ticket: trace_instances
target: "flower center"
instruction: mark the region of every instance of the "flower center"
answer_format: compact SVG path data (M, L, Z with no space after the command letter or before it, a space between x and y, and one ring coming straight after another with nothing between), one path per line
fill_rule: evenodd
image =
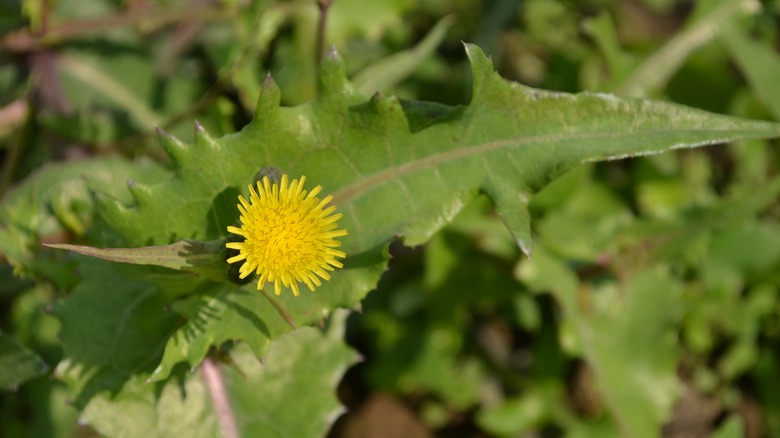
M258 216L249 235L248 243L261 262L275 271L296 270L307 266L313 262L322 249L321 242L316 238L318 221L311 213L309 208L303 208L299 205L287 205L268 206L257 210Z
M261 290L267 282L274 282L274 291L278 296L281 292L281 286L290 287L295 295L299 294L299 283L303 283L312 291L330 278L329 272L344 265L335 258L344 258L347 254L336 249L341 243L334 238L347 235L347 230L339 230L336 221L341 218L342 214L333 214L335 206L324 208L333 198L329 195L321 200L316 197L323 187L317 186L309 192L303 189L305 175L288 185L287 175L282 175L280 183L272 185L267 177L255 187L249 185L250 201L239 195L239 206L241 227L227 226L228 232L244 237L243 242L226 242L226 248L238 250L238 254L227 259L228 263L245 261L239 271L241 280L254 272L260 275L256 289Z

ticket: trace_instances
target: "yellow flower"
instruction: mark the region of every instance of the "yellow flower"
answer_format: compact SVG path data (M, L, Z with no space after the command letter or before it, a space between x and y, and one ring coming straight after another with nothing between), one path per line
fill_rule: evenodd
M341 245L335 238L347 235L347 231L338 229L337 222L343 214L334 214L335 206L325 207L333 198L329 195L320 201L316 196L323 189L319 185L309 192L303 189L306 176L295 179L288 185L288 176L283 174L280 184L270 182L267 176L257 183L257 192L251 184L249 202L239 194L239 206L241 227L228 226L227 231L244 237L244 242L228 242L225 247L238 250L239 254L228 259L228 264L246 260L239 270L241 280L255 271L260 277L256 289L261 290L267 282L274 282L275 295L280 295L282 285L291 288L294 294L299 295L298 283L302 282L312 291L321 284L320 278L328 281L331 275L327 272L344 266L335 257L344 258L347 254L335 249Z

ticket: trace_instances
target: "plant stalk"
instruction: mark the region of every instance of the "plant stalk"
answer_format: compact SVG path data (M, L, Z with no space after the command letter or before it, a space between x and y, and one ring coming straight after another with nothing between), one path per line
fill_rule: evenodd
M320 9L320 13L317 31L316 47L315 56L316 56L315 65L319 65L324 55L325 47L324 49L327 18L327 13L334 0L316 0Z
M238 438L239 436L235 419L225 387L224 380L218 364L214 359L206 357L201 365L201 375L206 385L216 412L222 434L226 438Z

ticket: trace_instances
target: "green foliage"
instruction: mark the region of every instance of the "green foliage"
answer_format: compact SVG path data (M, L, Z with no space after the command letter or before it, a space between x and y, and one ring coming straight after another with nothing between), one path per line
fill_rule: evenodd
M325 434L336 416L343 409L333 389L348 366L354 363L357 358L355 352L345 344L343 339L347 313L343 311L335 311L324 334L310 328L304 328L284 336L280 342L275 342L270 346L265 360L268 365L262 368L257 367L257 357L245 351L235 356L236 370L227 375L227 390L234 394L236 415L242 436L316 436ZM254 382L263 386L263 391L257 391Z
M35 354L17 343L14 339L0 333L0 389L8 390L17 388L22 383L46 372L47 367L44 361Z
M335 0L327 9L323 47L318 47L316 2L221 2L184 8L174 4L131 5L99 0L27 3L0 22L0 29L26 22L26 28L0 36L0 56L23 54L0 66L0 144L4 153L0 213L0 331L0 391L2 436L234 436L340 436L349 432L377 392L389 394L409 406L420 429L454 435L672 436L691 422L702 425L699 434L729 437L780 434L778 387L780 229L777 212L780 178L777 173L778 99L777 11L753 1L700 0L686 11L667 1L529 2L432 2ZM315 291L296 296L256 290L256 277L240 283L226 262L227 227L238 223L237 199L269 164L332 195L347 235L341 239L346 265ZM53 163L56 156L81 158Z
M333 390L333 385L355 359L355 353L346 346L342 338L346 314L342 311L334 313L324 333L311 328L304 328L286 335L267 350L262 367L254 352L242 345L232 350L230 362L219 366L223 375L225 390L229 397L241 436L316 436L324 433L341 407ZM152 384L134 376L115 393L95 395L83 408L82 418L103 435L128 437L145 436L155 437L186 436L209 437L220 436L217 415L203 379L196 373L178 372L170 379ZM76 374L66 362L60 367L66 381Z

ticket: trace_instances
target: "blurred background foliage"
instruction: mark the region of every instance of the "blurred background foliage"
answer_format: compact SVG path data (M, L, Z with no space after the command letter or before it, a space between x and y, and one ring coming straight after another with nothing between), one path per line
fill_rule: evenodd
M0 358L17 361L24 372L0 374L0 420L3 436L92 436L94 431L79 424L62 384L49 375L60 359L59 322L46 309L75 283L71 260L39 245L88 233L95 216L91 196L79 175L89 170L105 180L105 190L126 198L125 180L156 181L167 177L167 159L153 132L159 126L190 142L196 119L215 136L235 132L249 121L264 77L269 71L282 89L283 106L309 101L316 93L316 68L323 49L334 44L347 62L348 75L367 96L377 91L452 105L469 103L471 79L460 41L477 43L490 55L501 76L536 87L571 92L590 90L669 100L721 113L780 121L780 0L491 0L334 0L326 3L324 38L317 38L322 8L316 1L0 0L0 152L2 159L0 222ZM780 163L776 142L754 141L584 166L553 183L531 202L536 240L533 259L524 258L486 200L480 197L424 247L391 246L391 268L348 323L346 338L366 359L347 373L337 391L350 412L335 423L331 436L589 436L780 436ZM136 175L111 158L120 155L149 163L145 171ZM102 169L78 167L80 157L105 156Z

